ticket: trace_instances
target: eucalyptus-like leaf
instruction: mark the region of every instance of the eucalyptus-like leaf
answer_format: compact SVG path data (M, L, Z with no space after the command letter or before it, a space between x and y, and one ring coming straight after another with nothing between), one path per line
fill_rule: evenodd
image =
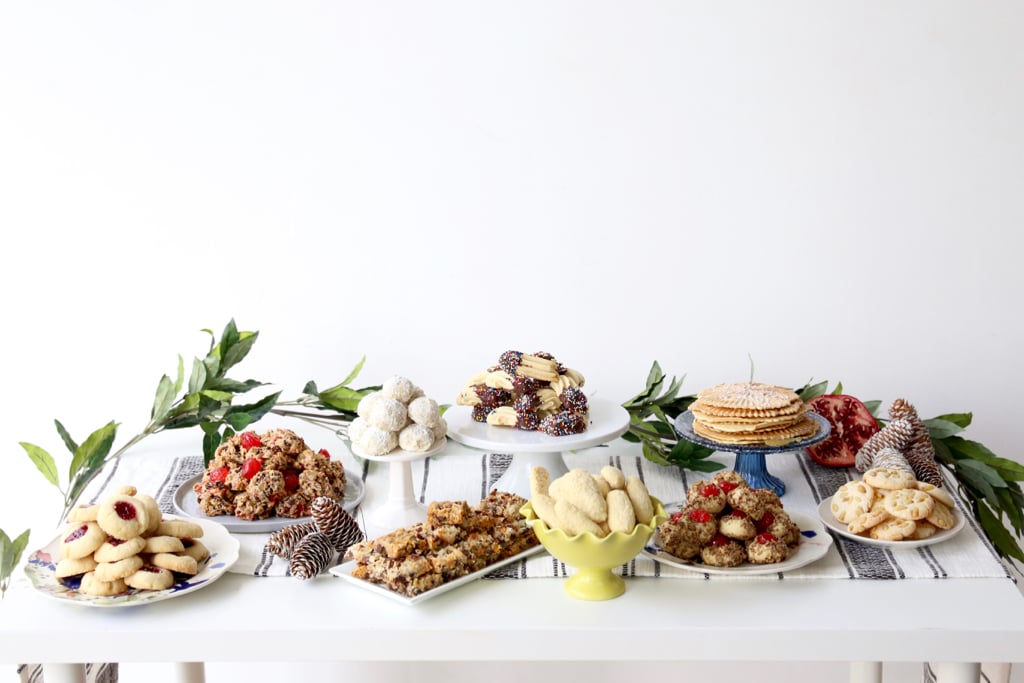
M654 387L662 382L664 378L664 373L661 368L659 362L655 359L650 369L645 384L649 395L654 395Z
M1024 552L1015 541L1000 519L996 517L986 504L979 501L975 507L977 517L990 541L1001 555L1011 557L1024 563Z
M188 385L188 394L197 394L205 385L208 374L208 370L206 364L197 358L193 358L193 364L192 371L189 378Z
M342 386L348 385L358 377L362 370L366 360L365 354L340 384ZM316 394L315 388L311 393Z
M115 438L118 425L112 421L90 434L83 443L79 446L74 455L69 470L69 480L74 480L78 475L81 469L91 464L102 463L109 453ZM71 496L72 501L78 496Z
M224 421L237 431L241 431L254 422L252 415L244 412L234 413L225 416Z
M316 381L310 380L303 386L302 393L306 395L315 395L318 393Z
M965 429L973 422L973 413L951 413L949 414L940 415L933 419L951 422Z
M689 469L700 472L714 472L723 469L725 466L720 463L710 460L694 460L696 461L691 461L685 466Z
M174 384L167 375L163 375L158 383L158 386L151 411L151 421L158 422L164 419L172 406L176 393L174 388Z
M880 408L882 404L882 400L871 400L863 402L865 406L873 417L878 418L878 413Z
M265 383L255 380L251 380L240 381L225 377L217 377L209 380L205 386L209 389L236 393L245 393L253 389L261 386L265 386Z
M1003 479L1010 481L1024 481L1024 465L996 455L981 443L954 436L943 439L939 442L945 444L953 453L955 458L976 460L996 470Z
M823 381L812 385L809 383L796 392L800 398L805 403L828 392L828 381Z
M19 442L37 468L44 476L48 482L55 486L60 487L59 476L55 462L51 455L44 449L36 445L26 442Z
M661 465L672 465L664 456L664 449L662 448L654 442L645 440L642 444L642 452L646 459Z
M953 422L937 418L923 420L932 439L942 439L956 434L963 431L963 427Z
M200 392L201 396L211 399L220 403L230 402L234 397L232 392L210 389L205 389Z
M208 465L213 458L217 448L221 442L221 436L219 432L213 431L215 432L204 434L203 443L204 465Z
M957 462L958 471L966 468L985 480L991 486L997 488L1005 488L1007 485L1003 478L992 468L988 465L979 461L963 459Z
M173 388L173 394L176 395L181 391L184 381L184 358L178 353L178 362L177 366L176 377Z
M276 404L281 392L275 392L265 397L254 403L238 406L234 406L228 409L227 415L232 415L240 413L245 413L251 416L253 422L260 420L273 409Z
M999 510L1006 515L1012 526L1019 534L1024 528L1024 515L1019 507L1017 507L1013 498L1011 491L1007 488L995 489L996 496L999 502Z
M78 445L70 435L61 422L55 419L54 422L59 435L69 452L73 454L78 449Z
M222 359L219 372L222 374L226 374L228 370L241 361L247 356L258 338L258 332L241 332L237 341L230 349L222 354Z
M633 443L638 443L641 441L640 437L631 431L626 432L619 437L628 442Z

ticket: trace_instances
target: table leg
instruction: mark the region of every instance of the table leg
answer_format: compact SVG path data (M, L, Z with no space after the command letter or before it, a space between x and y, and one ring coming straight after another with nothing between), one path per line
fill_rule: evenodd
M981 665L976 662L934 662L932 667L935 674L937 683L978 683L980 679Z
M850 683L882 683L882 662L850 662Z
M43 679L48 683L85 683L86 679L85 665L76 663L48 663L43 665Z
M175 662L174 681L177 683L205 683L205 666L203 662Z

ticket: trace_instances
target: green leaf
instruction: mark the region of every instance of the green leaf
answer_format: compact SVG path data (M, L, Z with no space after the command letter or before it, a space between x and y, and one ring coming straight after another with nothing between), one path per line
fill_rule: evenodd
M219 433L215 431L214 432L204 434L203 445L204 465L208 465L213 458L217 448L221 442L221 437Z
M954 423L964 429L968 427L972 423L973 417L973 413L951 413L938 416L932 419L942 420Z
M69 469L69 480L73 482L83 469L94 467L98 463L102 463L109 453L116 435L118 424L112 421L90 434L74 453ZM72 494L71 499L78 498Z
M999 504L999 510L1006 515L1013 528L1017 530L1018 534L1024 531L1024 514L1015 502L1012 492L1006 488L1002 488L995 491Z
M201 396L211 399L220 403L229 403L233 398L232 392L214 390L212 389L205 389L200 392Z
M54 459L47 451L36 445L26 442L19 442L37 468L52 485L59 487L59 476Z
M257 340L258 336L258 332L241 332L237 341L226 351L222 353L222 360L220 365L219 374L223 375L232 367L244 359L248 354Z
M365 354L341 383L342 386L347 385L356 379L361 372L366 360ZM315 393L315 386L314 391L309 393Z
M281 392L275 392L254 403L240 406L234 406L228 409L227 415L232 415L244 413L250 415L253 423L263 418L269 411L273 409Z
M828 381L826 380L813 385L807 384L797 392L800 398L803 402L807 402L817 397L825 394L828 390Z
M1024 465L996 455L981 443L953 436L945 438L938 442L946 445L952 452L959 463L966 459L976 460L990 466L998 472L1004 480L1013 481L1024 481Z
M628 431L621 436L622 439L632 443L639 443L642 439L632 431Z
M995 470L985 463L977 461L964 459L957 462L957 469L960 470L967 468L981 477L992 486L998 488L1005 488L1007 485L1003 479Z
M661 368L659 362L655 360L652 364L646 382L646 389L649 395L653 395L653 390L656 385L660 385L664 378L664 373Z
M830 393L838 395L843 393L843 386L841 381L837 383L835 389Z
M12 542L6 533L0 528L0 597L4 596L14 570L19 563L22 555L28 543L30 533L28 529Z
M237 431L241 431L254 422L253 418L250 414L242 412L243 413L233 413L225 416L224 421Z
M355 389L342 385L337 385L318 394L317 398L324 404L335 409L348 412L355 412L357 406L365 394Z
M929 434L932 439L940 439L955 435L964 429L956 423L939 418L933 418L923 421L928 429Z
M642 452L646 459L661 465L668 465L672 464L664 457L664 452L660 445L648 440L644 440L642 444Z
M78 449L78 445L71 437L69 433L65 428L60 421L55 419L54 422L57 430L68 451L73 454Z
M869 401L865 401L863 402L865 406L871 414L873 416L877 418L879 409L882 405L882 401L878 400L871 400Z
M182 390L184 379L184 361L182 356L178 353L178 360L176 376L173 389L173 394L176 395Z
M207 383L207 388L211 389L231 392L236 393L245 393L253 389L261 386L265 386L265 383L254 380L239 381L224 377L210 379Z
M686 467L689 469L700 472L712 472L720 470L726 467L722 464L711 460L699 460L689 463Z
M156 422L160 422L165 418L173 403L176 394L173 383L167 375L163 375L159 381L151 413L151 421Z
M987 505L979 501L975 508L977 517L987 536L1001 555L1011 557L1024 563L1024 552L998 518L992 512Z
M195 394L201 390L205 385L208 374L207 366L197 358L194 357L192 371L188 383L188 394Z
M318 393L317 389L317 385L315 381L311 380L303 386L302 393L305 395L315 395Z

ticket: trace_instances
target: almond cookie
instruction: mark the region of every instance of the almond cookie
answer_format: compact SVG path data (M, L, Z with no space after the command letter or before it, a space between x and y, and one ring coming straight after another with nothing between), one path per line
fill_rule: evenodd
M84 522L74 524L66 529L60 548L60 553L62 558L76 559L90 556L106 541L106 536L97 522Z
M931 495L936 501L945 505L950 508L955 508L956 504L951 494L943 488L940 488L928 483L918 481L917 488Z
M915 532L917 524L914 521L892 517L872 527L868 531L869 537L877 540L896 541L910 537Z
M537 517L543 521L550 529L556 529L563 528L561 523L555 511L555 500L550 496L545 493L538 493L533 495L532 500L532 507Z
M96 578L94 572L89 572L83 575L79 588L79 592L89 595L98 596L113 596L121 594L128 589L122 578L112 581L103 581Z
M851 533L858 534L863 534L873 527L885 521L890 518L890 514L883 507L874 508L856 517L848 523L848 529Z
M920 520L915 523L916 527L914 533L908 537L908 540L923 540L929 538L934 535L939 530L936 526L926 520Z
M874 468L865 472L862 479L868 484L876 489L891 490L896 490L916 487L916 482L913 473L893 468Z
M608 514L608 526L611 532L631 533L636 525L636 517L632 502L625 490L615 489L610 491L607 498Z
M936 505L935 499L926 493L915 488L913 489L907 488L887 491L884 498L884 508L891 515L896 518L914 521L927 518L933 511Z
M602 496L607 499L608 494L613 490L617 490L611 487L606 479L599 474L591 474Z
M583 533L592 533L596 536L603 537L603 532L599 525L573 504L562 498L557 498L555 502L555 514L560 524L560 528L569 536L573 536Z
M935 499L934 509L926 517L927 521L939 529L947 530L953 528L956 523L955 513L949 508Z
M549 488L549 494L556 499L563 499L579 509L592 520L596 522L606 521L608 514L607 503L590 474L585 469L573 469L552 482Z
M148 554L165 553L176 553L184 551L184 546L181 538L173 536L168 536L163 535L159 536L153 536L144 540L144 552Z
M94 558L98 563L111 562L116 562L138 554L142 552L146 546L146 540L140 537L136 537L125 541L116 538L110 537L95 551Z
M854 480L842 485L833 496L830 505L830 510L837 520L844 523L848 523L869 510L875 497L875 491L870 485L863 481Z
M625 476L619 468L607 465L600 469L600 475L608 484L613 489L624 490L626 485Z
M174 578L172 572L166 569L149 565L145 565L124 579L126 586L133 588L145 590L164 590L170 588L174 583Z
M531 468L529 475L529 481L531 497L541 494L547 495L549 493L550 479L550 475L546 468L540 466L536 466Z
M149 522L147 513L143 504L132 496L119 494L108 497L100 506L97 516L97 522L102 530L109 535L122 540L127 540L141 535L148 528Z
M104 562L98 563L94 571L95 578L100 581L109 582L124 578L134 573L144 565L143 561L140 556L136 555L114 562Z
M648 491L644 483L639 477L634 475L626 478L626 491L634 508L634 511L638 524L649 525L654 515L654 508Z
M65 558L60 560L57 564L55 570L55 578L65 578L73 576L78 576L94 570L98 564L92 556L81 558Z
M150 563L157 567L167 569L175 573L193 575L198 572L198 562L192 557L184 554L162 553L158 553L150 556Z
M163 520L158 527L157 534L160 535L173 536L179 538L201 538L203 535L203 528L198 524L184 520L174 519L172 520Z

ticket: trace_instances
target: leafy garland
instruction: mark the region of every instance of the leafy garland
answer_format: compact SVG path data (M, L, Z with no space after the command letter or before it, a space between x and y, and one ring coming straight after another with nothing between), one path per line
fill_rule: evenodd
M279 401L281 392L275 392L251 403L234 405L235 398L265 384L255 380L237 381L226 374L249 354L258 337L258 332L239 331L232 319L218 338L209 329L210 347L204 358L194 358L186 385L183 358L179 355L175 380L164 374L159 380L148 423L139 434L111 453L119 424L112 421L91 433L83 442L77 444L59 420L54 420L58 434L71 455L66 486L62 486L54 457L43 448L28 442L19 442L43 476L63 494L63 520L88 485L106 466L148 436L167 430L199 427L203 433L204 462L210 461L220 443L271 413L330 428L343 438L360 399L380 386L350 387L366 363L364 356L344 380L321 392L314 381L308 381L298 399ZM1018 539L1024 532L1024 499L1019 482L1024 480L1024 466L996 455L980 443L962 438L959 433L971 423L971 413L956 413L926 420L939 462L949 470L999 555L1024 562L1024 551L1002 522L1008 519ZM631 419L623 440L641 444L643 455L654 463L708 473L725 467L709 458L715 450L678 438L672 420L690 407L696 395L680 395L683 378L668 379L656 360L648 373L644 390L623 404ZM13 540L0 528L0 599L5 594L12 574L29 542L29 529ZM797 392L804 401L827 392L827 382L805 385ZM868 401L869 408L876 417L881 401ZM841 383L833 393L841 393Z
M961 495L967 502L989 540L1000 556L1024 563L1024 552L1018 540L1024 537L1024 495L1018 482L1024 481L1024 465L996 455L981 443L964 438L961 434L972 422L972 413L951 413L924 420L936 452L936 461L953 476ZM714 451L678 438L672 421L696 399L695 395L679 396L682 380L672 377L664 390L666 377L656 360L650 369L644 390L623 404L630 416L630 426L623 438L641 443L644 456L653 462L704 472L716 471L724 466L706 459ZM795 391L804 402L827 393L838 394L844 392L841 382L829 393L827 380L813 384L808 383ZM889 421L878 416L882 401L871 400L864 402L881 427ZM1004 521L1008 521L1014 533L1010 533Z

